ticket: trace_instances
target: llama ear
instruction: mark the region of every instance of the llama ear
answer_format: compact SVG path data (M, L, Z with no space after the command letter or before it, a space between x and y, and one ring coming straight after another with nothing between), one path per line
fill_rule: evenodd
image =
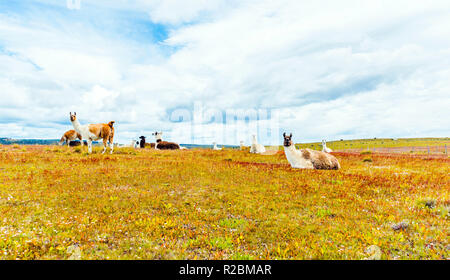
M290 133L290 138L292 138L292 133Z
M284 137L286 137L286 133L284 131L283 136Z
M76 112L74 112L75 117L76 116Z

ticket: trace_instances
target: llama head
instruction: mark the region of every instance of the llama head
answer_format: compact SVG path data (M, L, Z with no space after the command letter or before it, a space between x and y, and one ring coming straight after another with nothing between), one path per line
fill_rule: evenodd
M145 136L141 136L139 137L141 140L145 140L147 138Z
M164 133L160 132L156 132L151 134L154 135L156 140L161 140L162 138L162 134Z
M292 132L289 136L287 135L285 134L287 133L283 133L284 141L284 146L287 147L291 146L292 144Z
M73 115L71 111L70 113L70 118L71 122L74 122L76 119L76 113L75 111Z
M326 141L324 140L322 140L322 145L325 145L326 143Z

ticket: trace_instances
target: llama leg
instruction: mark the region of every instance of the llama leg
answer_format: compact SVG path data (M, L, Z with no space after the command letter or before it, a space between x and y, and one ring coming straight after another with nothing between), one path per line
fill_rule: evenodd
M88 148L88 152L89 154L92 153L92 140L88 139L87 142Z
M104 154L107 148L107 140L105 137L103 140L103 144L104 150L103 148L102 154Z
M111 152L110 150L110 154L112 154L114 149L113 139L112 136L109 140L110 148Z

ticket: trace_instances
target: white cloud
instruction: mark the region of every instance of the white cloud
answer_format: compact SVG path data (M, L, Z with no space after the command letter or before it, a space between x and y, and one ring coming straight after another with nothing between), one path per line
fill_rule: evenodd
M370 137L448 136L450 73L450 21L446 12L450 7L448 1L227 1L114 1L84 1L80 9L64 16L44 6L42 15L25 11L17 14L0 13L0 106L3 111L0 115L0 136L44 137L31 124L37 121L43 123L54 119L54 126L45 132L58 138L66 120L69 129L68 111L76 111L84 122L116 121L118 138L123 143L129 143L129 138L164 129L169 140L184 139L187 124L172 123L168 117L175 108L190 108L199 100L206 106L224 111L231 108L253 109L272 108L281 111L280 129L294 132L296 141ZM148 40L138 19L149 25L148 29L164 26L167 38L162 42ZM209 145L220 124L204 125L205 134L198 137ZM224 141L236 145L225 136L236 132L240 139L245 131L237 125L230 125L225 130ZM53 0L41 1L47 5L62 5Z

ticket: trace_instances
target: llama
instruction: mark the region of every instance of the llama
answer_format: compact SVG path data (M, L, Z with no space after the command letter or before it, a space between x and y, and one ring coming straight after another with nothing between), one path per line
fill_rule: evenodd
M332 169L336 170L340 169L340 165L337 159L333 156L327 153L319 151L307 149L303 149L297 150L294 145L292 141L292 132L289 137L283 132L284 142L284 148L286 157L292 168L311 169Z
M218 148L216 142L213 142L213 150L221 150L224 148L222 147L223 148Z
M256 135L253 135L253 139L250 151L250 153L255 153L260 154L266 152L265 147L261 144L257 143Z
M324 140L322 140L322 152L331 153L332 151L332 149L328 148L326 145L326 141Z
M130 143L130 144L125 145L124 147L131 147L136 149L137 147L138 149L139 143L140 142L135 139L132 139Z
M160 150L172 150L181 149L181 148L178 143L163 141L162 138L162 132L156 132L151 134L155 136L156 141L155 145L155 149Z
M82 147L83 145L83 143L81 135L74 130L68 130L70 131L66 131L60 140L59 143L60 147L65 141L68 147L70 146L70 142L75 140L78 139L80 140L81 144Z
M96 140L103 139L103 150L102 154L104 154L107 149L107 143L109 140L110 152L112 155L114 147L113 143L114 133L114 129L113 124L116 122L111 121L107 124L102 123L98 124L81 125L76 116L76 111L73 115L70 111L70 119L74 128L76 132L80 134L82 138L87 140L89 154L92 153L92 142Z
M146 140L145 142L146 137L142 136L138 137L141 139L139 143L140 148L145 148L145 146Z

